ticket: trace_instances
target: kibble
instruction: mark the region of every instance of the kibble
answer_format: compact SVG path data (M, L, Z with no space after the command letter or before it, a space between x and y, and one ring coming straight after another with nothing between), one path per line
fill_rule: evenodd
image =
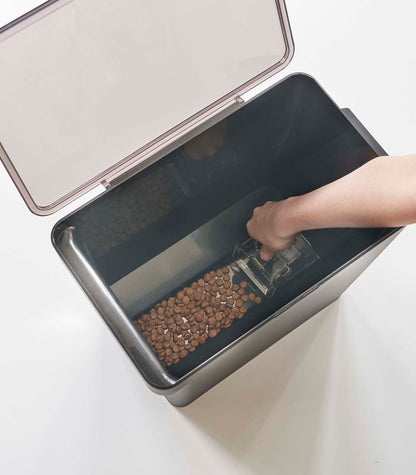
M136 322L142 333L161 361L167 366L178 363L181 359L185 358L199 346L203 344L210 338L215 338L222 329L230 327L236 319L241 319L247 311L246 303L260 304L263 300L253 292L249 292L248 284L245 280L239 283L234 282L228 266L209 272L172 296L158 303L146 313L142 314Z

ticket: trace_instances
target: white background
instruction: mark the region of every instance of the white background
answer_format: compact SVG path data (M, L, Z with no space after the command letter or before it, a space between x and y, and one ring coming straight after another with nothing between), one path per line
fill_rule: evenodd
M63 213L43 219L29 213L4 170L0 171L1 246L0 415L0 472L8 475L173 474L236 474L331 475L414 474L416 427L416 305L414 297L416 284L416 227L408 227L342 298L223 382L186 409L177 409L149 391L56 254L50 243L50 229ZM414 22L416 10L413 1L352 0L348 2L287 0L296 47L295 60L279 78L297 70L313 74L339 105L350 107L391 155L416 152L416 64ZM0 16L11 18L11 6L19 8L19 1L0 1Z

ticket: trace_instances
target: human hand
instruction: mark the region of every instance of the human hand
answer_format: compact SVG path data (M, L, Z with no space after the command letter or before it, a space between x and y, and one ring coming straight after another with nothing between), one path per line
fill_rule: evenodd
M250 236L258 241L263 245L260 252L261 259L268 260L272 258L276 250L280 250L284 249L290 245L294 239L297 231L291 228L287 207L289 200L286 200L278 202L267 202L262 206L254 209L252 217L247 224L247 230Z

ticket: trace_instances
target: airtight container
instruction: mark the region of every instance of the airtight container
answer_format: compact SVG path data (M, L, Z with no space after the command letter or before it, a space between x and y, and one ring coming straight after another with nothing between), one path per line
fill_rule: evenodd
M161 5L142 1L52 0L0 30L0 60L5 72L0 79L0 157L30 210L39 215L49 215L92 189L101 190L97 197L57 223L52 232L53 245L151 390L166 397L175 406L185 406L336 299L395 237L400 229L328 229L303 232L298 246L280 256L271 273L265 273L267 286L260 304L248 305L245 314L172 365L162 362L135 322L152 307L215 268L231 266L248 255L246 223L256 206L307 192L339 178L384 152L349 109L340 109L313 78L303 73L283 78L271 88L256 94L264 80L284 69L295 52L284 1L171 2Z

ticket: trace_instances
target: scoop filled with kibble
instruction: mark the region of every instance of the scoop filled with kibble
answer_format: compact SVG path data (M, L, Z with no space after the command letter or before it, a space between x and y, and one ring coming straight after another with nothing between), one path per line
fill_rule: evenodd
M177 292L176 296L172 296L156 304L148 313L142 314L136 322L142 333L161 361L167 366L177 363L200 345L205 343L208 339L217 336L221 329L230 327L235 319L241 319L247 311L248 303L260 304L262 299L249 291L247 282L233 283L231 277L229 268L226 267L207 273L197 281Z

